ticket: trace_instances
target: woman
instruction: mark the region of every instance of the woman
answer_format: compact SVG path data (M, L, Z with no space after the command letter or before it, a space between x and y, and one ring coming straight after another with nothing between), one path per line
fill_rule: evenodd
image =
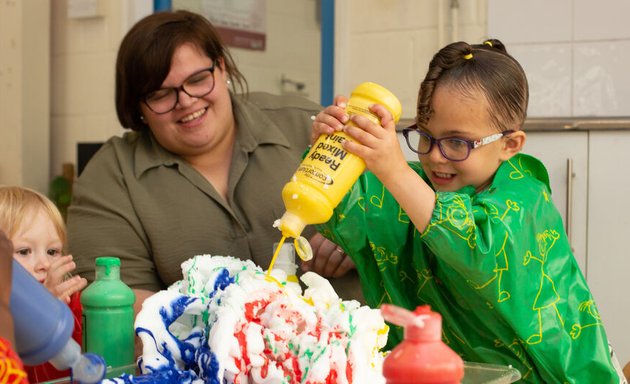
M280 232L272 226L284 211L280 191L296 168L309 141L311 117L321 110L320 106L303 98L274 96L260 93L237 95L231 89L247 90L246 82L212 25L202 16L186 11L153 14L141 20L127 33L119 49L116 68L116 109L121 126L134 130L121 137L112 137L90 161L75 185L68 219L69 247L76 260L78 273L92 281L95 257L108 255L120 257L122 279L135 290L137 311L146 297L182 278L180 264L192 256L200 254L228 255L251 260L265 269L270 263L273 244L280 239ZM333 244L317 235L311 239L318 259L328 261L326 272L331 276L342 274L353 266ZM342 298L356 297L359 289L353 274L346 274L343 279L332 279Z

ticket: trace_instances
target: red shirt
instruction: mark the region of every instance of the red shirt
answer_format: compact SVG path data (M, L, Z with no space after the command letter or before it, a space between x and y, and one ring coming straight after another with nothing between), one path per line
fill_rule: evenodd
M0 337L0 383L5 383L28 384L27 375L23 367L22 361L12 348L11 344L4 338Z
M26 371L28 374L28 378L31 383L37 383L61 378L70 376L70 370L60 371L53 367L50 363L47 362L36 366L25 366ZM82 344L82 306L80 300L80 292L75 292L70 298L69 306L72 312L74 319L74 329L71 337L81 346Z

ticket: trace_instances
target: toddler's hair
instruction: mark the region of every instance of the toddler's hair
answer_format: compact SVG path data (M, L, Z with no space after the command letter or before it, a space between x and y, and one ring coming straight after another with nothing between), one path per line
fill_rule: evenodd
M527 78L521 65L508 53L503 43L496 39L490 39L481 44L471 45L464 42L457 42L449 44L436 53L431 61L425 78L421 84L418 96L416 123L418 127L426 128L432 114L431 101L436 88L447 86L459 92L464 96L473 97L475 92L483 92L490 108L489 113L493 127L501 131L512 129L520 129L526 117L529 94Z
M11 239L23 225L29 225L30 221L39 210L43 210L51 219L56 229L58 235L64 245L66 244L66 232L64 220L60 212L53 202L44 195L36 191L25 187L11 186L0 186L0 227L6 234Z

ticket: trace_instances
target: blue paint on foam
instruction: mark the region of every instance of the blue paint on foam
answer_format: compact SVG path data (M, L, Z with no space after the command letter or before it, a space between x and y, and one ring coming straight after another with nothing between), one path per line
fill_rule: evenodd
M186 339L180 340L170 332L169 327L174 322L184 313L186 308L199 298L182 296L170 303L170 311L163 307L159 311L162 321L172 340L177 346L185 366L183 371L177 368L172 352L166 347L166 343L162 343L161 347L162 355L169 363L158 368L146 367L149 372L140 376L125 374L119 377L125 384L140 383L172 384L179 383L188 383L200 378L206 384L221 384L219 380L219 362L215 355L208 346L207 337L209 326L204 330L191 333ZM235 282L235 278L230 276L228 269L223 268L216 277L213 289L207 297L212 298L217 292L222 291ZM150 329L138 327L135 334L147 333L155 341L154 335Z
M214 285L214 290L208 294L211 299L218 291L222 291L230 285L235 282L234 277L231 277L228 270L224 267L218 274L215 280Z

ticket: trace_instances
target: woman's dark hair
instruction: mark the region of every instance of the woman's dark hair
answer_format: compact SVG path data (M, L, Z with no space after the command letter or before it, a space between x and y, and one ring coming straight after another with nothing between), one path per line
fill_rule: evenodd
M140 104L141 98L148 93L159 89L170 70L171 60L176 49L186 43L190 43L197 47L218 65L223 58L223 68L236 88L236 84L241 92L247 92L247 83L212 24L203 16L188 11L180 10L173 12L162 12L151 14L135 24L122 40L117 56L116 69L115 103L118 118L123 127L135 130L147 130L147 126L141 119Z
M436 53L431 61L425 78L421 84L418 96L416 123L419 127L425 128L431 117L432 113L431 101L436 88L446 86L472 97L474 91L480 91L485 95L490 109L489 113L493 126L500 131L520 128L526 117L529 95L527 78L521 66L507 51L505 47L499 40L491 39L481 44L473 45L463 42L457 42L449 44Z

